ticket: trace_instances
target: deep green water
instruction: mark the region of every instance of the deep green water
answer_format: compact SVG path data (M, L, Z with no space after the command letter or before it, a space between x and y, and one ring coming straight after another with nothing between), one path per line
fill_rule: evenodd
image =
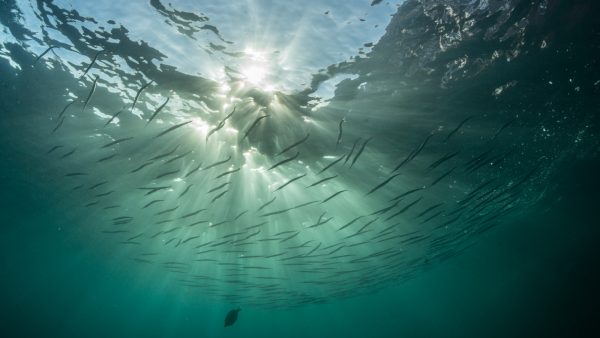
M598 199L600 86L598 4L591 1L447 1L365 2L310 2L287 6L267 1L205 5L189 2L134 1L129 7L87 2L0 1L0 81L0 172L2 304L0 336L14 337L590 337L598 330ZM235 326L223 328L225 313L239 306L242 310ZM133 110L129 109L140 86L153 80ZM422 188L395 204L391 198L414 188ZM100 79L88 105L84 105L95 76ZM349 162L326 166L352 150ZM159 137L169 126L188 121L192 122ZM151 122L149 118L168 96L169 102ZM219 197L210 189L224 183L226 193ZM280 156L279 152L307 135L306 140ZM334 178L313 188L306 185L335 174ZM147 196L145 187L169 187ZM127 107L112 124L104 125L122 107ZM59 113L73 98L77 102L60 117ZM56 50L34 61L51 44ZM80 80L98 50L104 50ZM278 187L298 176L306 175L278 191ZM358 215L361 222L339 229ZM315 201L291 211L276 212L311 201ZM271 170L266 170L287 158L293 159ZM224 165L208 166L229 157ZM435 166L436 160L455 154ZM273 204L258 210L275 196ZM102 146L123 139L118 145Z

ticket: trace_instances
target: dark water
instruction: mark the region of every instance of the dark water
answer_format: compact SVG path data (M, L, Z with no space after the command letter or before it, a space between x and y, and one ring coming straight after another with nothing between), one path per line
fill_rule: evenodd
M287 6L267 1L218 5L151 1L116 7L108 3L1 1L0 134L2 229L2 337L109 337L477 337L592 336L597 329L598 242L599 102L600 89L598 4L592 1L445 1L314 3ZM227 311L242 307L237 324L222 328ZM151 82L131 110L137 90ZM336 177L310 188L305 186L330 176ZM395 204L393 197L414 190ZM169 187L147 195L148 188ZM36 60L50 45L56 48ZM166 129L190 121L174 131ZM116 119L105 123L125 106Z

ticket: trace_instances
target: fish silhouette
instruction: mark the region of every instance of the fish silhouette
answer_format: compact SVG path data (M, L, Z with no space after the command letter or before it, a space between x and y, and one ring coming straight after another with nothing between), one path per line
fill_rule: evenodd
M238 316L239 311L241 311L241 309L239 307L238 309L234 309L228 312L225 318L224 325L226 327L233 325L236 321Z

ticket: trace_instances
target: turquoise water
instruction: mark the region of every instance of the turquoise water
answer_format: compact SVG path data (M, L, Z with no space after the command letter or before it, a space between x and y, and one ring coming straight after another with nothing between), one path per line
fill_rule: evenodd
M0 87L2 180L3 336L284 337L384 337L579 336L592 329L595 317L597 244L598 139L598 27L592 19L598 4L587 1L502 1L310 2L294 5L271 1L216 3L141 1L118 7L109 2L1 2ZM229 309L242 308L235 326L223 328L223 320Z

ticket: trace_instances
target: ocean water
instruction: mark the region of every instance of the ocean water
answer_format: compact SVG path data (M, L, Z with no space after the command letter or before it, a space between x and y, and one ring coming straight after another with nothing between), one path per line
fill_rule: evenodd
M359 1L254 1L210 2L150 0L118 4L108 1L0 1L0 135L2 287L1 337L590 337L598 333L598 225L600 88L598 3L594 1L459 1L455 0ZM223 326L228 310L242 308L235 325Z

